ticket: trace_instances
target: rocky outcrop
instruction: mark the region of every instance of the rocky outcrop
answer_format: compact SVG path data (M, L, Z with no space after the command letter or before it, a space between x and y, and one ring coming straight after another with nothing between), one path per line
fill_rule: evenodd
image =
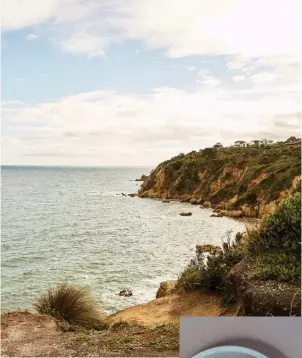
M165 281L160 283L160 286L156 294L156 298L160 298L163 297L168 296L175 293L176 292L176 288L177 280L168 280L170 281Z
M269 150L258 148L241 148L237 149L223 148L218 151L206 149L199 152L192 152L186 155L182 154L158 165L144 181L138 192L138 197L158 198L166 200L174 199L196 205L200 205L204 208L211 208L221 210L223 215L235 218L262 218L274 211L276 207L294 192L300 189L301 183L301 158L300 147L294 148L280 148L276 146Z
M224 214L223 213L220 213L216 214L212 214L211 217L218 217L216 218L224 217Z
M135 179L135 181L144 181L149 177L143 174L139 179Z
M229 301L233 300L239 302L242 314L254 316L301 316L301 288L288 283L269 280L262 281L249 278L249 272L251 272L252 266L252 259L246 258L233 267L233 268L228 275L227 280L228 285L227 286L225 301Z

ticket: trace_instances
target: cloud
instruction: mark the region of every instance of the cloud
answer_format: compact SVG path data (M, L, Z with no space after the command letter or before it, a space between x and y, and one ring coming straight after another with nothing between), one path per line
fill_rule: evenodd
M26 104L22 101L18 100L11 100L9 101L1 101L1 107L5 106L6 107L24 106Z
M63 98L54 102L48 102L33 106L24 106L18 102L2 102L3 140L3 163L98 165L154 165L179 151L187 151L213 145L216 141L222 141L225 146L237 139L248 140L266 136L276 140L285 139L291 135L297 135L300 130L300 106L299 102L300 90L299 83L271 81L270 85L245 88L240 91L205 71L198 74L200 85L193 91L184 90L168 87L157 88L147 93L122 93L106 90L81 93Z
M195 67L193 66L183 66L189 71L195 71Z
M274 81L277 77L278 76L274 73L266 72L260 72L262 73L258 73L251 76L250 79L255 83L264 83Z
M87 54L89 58L97 57L101 57L105 55L104 49L106 45L106 39L101 38L100 36L96 36L85 31L80 31L69 36L69 38L60 42L61 47L64 51L76 54Z
M245 77L243 76L236 76L232 77L232 80L235 82L241 82L245 80Z
M160 0L145 1L129 0L92 0L88 1L76 0L43 0L43 7L38 0L3 0L2 13L3 13L2 26L4 30L10 30L24 28L36 25L42 25L53 35L64 50L74 53L84 53L90 56L102 55L111 44L134 40L143 42L146 49L159 49L164 51L167 56L172 58L199 55L239 55L247 58L291 54L299 54L300 42L301 23L300 18L302 3L298 0L281 1L269 0L251 0L202 1L190 0L186 1ZM243 61L228 65L231 69L242 68Z
M15 77L15 82L23 82L24 79L21 77L17 77L16 79Z
M43 0L43 7L40 0L28 0L24 1L14 0L2 0L1 4L2 26L2 30L12 30L24 28L40 24L47 21L51 20L60 11L60 3L67 2L64 0Z
M209 71L207 70L202 70L198 72L197 77L196 83L208 87L213 87L211 88L217 87L223 82L218 78L211 76L207 75L209 74Z
M32 33L30 34L25 38L28 40L35 40L38 36Z

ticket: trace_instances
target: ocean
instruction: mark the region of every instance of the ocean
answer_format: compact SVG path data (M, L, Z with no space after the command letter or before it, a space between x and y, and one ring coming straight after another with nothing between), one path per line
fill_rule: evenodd
M233 237L237 231L244 231L244 225L240 222L227 218L211 218L211 209L202 209L198 206L177 202L163 203L159 200L135 198L120 195L137 192L141 183L134 180L144 174L148 174L152 168L124 167L119 168L107 167L92 168L84 167L30 167L2 166L2 211L1 253L2 269L2 312L21 309L30 309L38 295L57 283L68 282L88 286L96 297L102 303L105 313L112 313L127 307L154 299L160 282L175 279L194 255L195 244L207 243L220 245L231 229ZM121 297L117 294L126 287L133 291L133 297ZM190 217L183 217L178 214L183 211L190 211L194 214Z

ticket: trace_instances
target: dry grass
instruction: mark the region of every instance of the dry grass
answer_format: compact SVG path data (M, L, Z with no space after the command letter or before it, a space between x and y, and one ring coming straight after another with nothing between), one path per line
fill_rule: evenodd
M179 326L169 325L159 325L155 327L145 327L134 325L130 325L124 322L112 326L101 331L91 330L83 328L78 331L73 331L63 332L57 329L56 324L51 317L19 312L13 312L2 315L1 346L1 350L2 356L27 357L122 357L130 356L143 357L175 357L179 355L178 351L179 339Z
M64 321L71 325L80 326L88 328L100 328L102 324L102 312L100 306L93 296L83 287L73 285L65 283L66 284L61 284L54 288L50 288L47 292L39 296L35 305L34 306L39 313L53 316L57 320Z

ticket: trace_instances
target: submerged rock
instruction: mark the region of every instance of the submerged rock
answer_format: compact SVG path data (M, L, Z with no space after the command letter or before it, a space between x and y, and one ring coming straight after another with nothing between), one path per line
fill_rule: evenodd
M123 290L119 292L119 296L129 297L133 295L133 294L132 290L128 289L124 289L126 290Z
M183 212L183 213L178 214L181 216L190 216L193 214L190 212L186 212L188 213Z

